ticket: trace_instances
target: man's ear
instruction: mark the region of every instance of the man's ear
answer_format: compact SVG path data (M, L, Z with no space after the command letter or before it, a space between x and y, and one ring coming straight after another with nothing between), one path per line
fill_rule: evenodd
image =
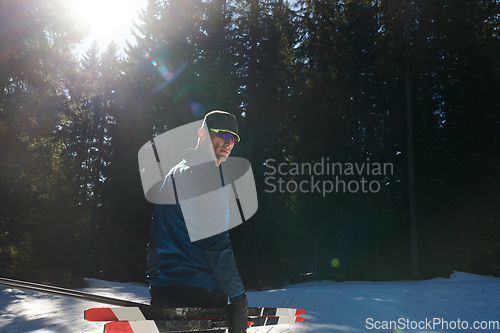
M205 132L203 128L199 128L198 133L198 137L200 140L204 138L205 134Z

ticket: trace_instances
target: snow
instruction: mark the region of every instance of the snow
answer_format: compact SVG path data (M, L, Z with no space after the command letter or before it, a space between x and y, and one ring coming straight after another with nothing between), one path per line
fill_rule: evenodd
M282 307L299 308L308 311L302 316L306 319L303 323L249 329L249 333L312 332L322 333L331 332L361 332L380 331L403 332L454 332L466 329L472 332L500 332L500 279L459 272L455 272L449 279L441 278L419 281L371 282L333 282L329 281L311 282L289 286L283 289L257 292L252 290L247 293L250 306ZM0 287L0 333L35 332L103 332L103 323L86 322L83 318L83 309L107 305L9 288ZM149 294L146 285L111 282L93 279L85 279L90 287L80 290L100 295L119 298L142 303L148 303Z

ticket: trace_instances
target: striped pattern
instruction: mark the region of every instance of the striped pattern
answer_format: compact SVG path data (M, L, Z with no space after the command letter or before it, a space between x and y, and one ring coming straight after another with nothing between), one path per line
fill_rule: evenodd
M142 320L144 321L121 321L110 323L113 325L106 324L104 329L104 333L160 333L154 321L148 321Z
M104 327L104 333L174 333L181 332L213 330L228 328L229 325L227 308L156 308L148 306L141 306L139 307L120 307L92 308L85 310L85 319L89 321L109 321ZM298 315L305 314L305 310L286 308L275 308L249 307L249 319L248 326L255 327L288 324L298 323L305 319Z
M204 319L185 319L183 320L161 320L127 321L118 321L105 324L104 333L176 333L194 331L205 331L223 329L228 328L228 321ZM301 317L279 317L274 316L270 317L259 317L249 318L248 326L254 327L269 326L273 325L290 324L303 321L305 319Z
M85 319L89 321L121 321L152 320L165 320L191 318L227 318L227 314L226 309L216 308L212 309L188 308L173 308L169 309L155 308L148 306L142 306L140 307L127 307L121 308L117 307L103 308L93 308L85 310ZM267 316L292 317L301 315L306 312L300 309L280 308L249 307L248 311L249 317L262 317Z

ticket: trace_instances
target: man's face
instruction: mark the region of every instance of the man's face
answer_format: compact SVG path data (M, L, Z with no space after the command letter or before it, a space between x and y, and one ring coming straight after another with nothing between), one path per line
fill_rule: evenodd
M229 156L234 146L234 142L233 144L231 140L228 140L224 141L223 138L218 137L211 131L209 131L212 144L215 154L216 158L220 161L222 162L226 160Z

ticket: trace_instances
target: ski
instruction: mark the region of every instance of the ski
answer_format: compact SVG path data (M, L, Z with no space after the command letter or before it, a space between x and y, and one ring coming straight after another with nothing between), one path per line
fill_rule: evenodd
M127 321L150 320L169 320L191 318L223 318L227 317L227 309L223 308L159 308L148 306L142 306L138 307L119 307L91 308L84 311L84 318L88 321ZM282 308L248 307L248 316L253 317L295 317L305 313L305 311L300 309Z
M116 321L105 324L104 329L104 333L172 333L191 332L217 330L226 329L230 326L228 320L208 319L178 319L176 320L149 320L127 321ZM301 317L296 317L293 321L285 320L280 320L282 317L256 317L254 318L249 318L249 327L256 327L294 323L303 321L305 319Z
M206 330L213 330L226 328L228 324L227 320L228 316L227 309L223 308L202 309L198 308L155 308L145 304L92 294L75 290L0 277L0 286L11 288L17 288L32 291L46 293L58 296L74 298L79 300L124 307L125 308L93 308L85 310L85 319L92 321L112 321L105 325L110 329L109 333L138 332L142 333L163 332L173 333ZM299 322L305 320L300 315L306 311L298 309L276 308L249 307L249 326L263 326ZM144 327L150 327L151 330L144 329L138 330Z

